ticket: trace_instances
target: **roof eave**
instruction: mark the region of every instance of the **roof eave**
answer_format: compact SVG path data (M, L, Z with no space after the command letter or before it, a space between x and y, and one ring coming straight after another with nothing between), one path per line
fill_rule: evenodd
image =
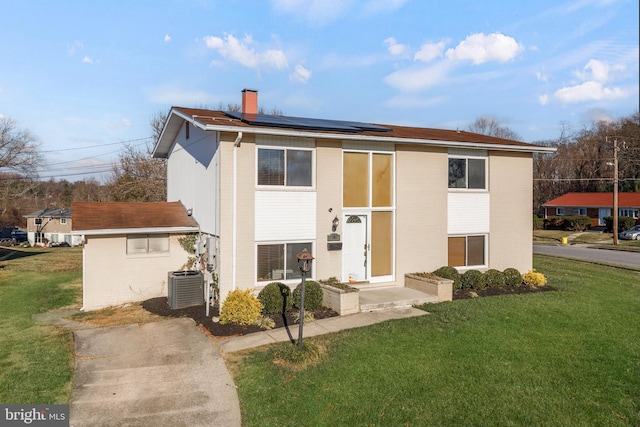
M136 234L160 234L158 233L167 234L190 233L199 232L199 227L191 226L182 226L178 227L161 227L139 228L104 229L82 230L72 230L72 235L113 235Z
M397 144L408 144L425 145L441 147L477 148L510 151L527 152L538 153L553 153L557 151L557 148L553 147L530 145L525 146L515 145L469 142L437 140L414 138L407 138L376 136L368 135L305 131L298 131L286 129L248 127L221 125L213 125L207 124L203 129L208 131L229 132L242 132L246 134L259 134L277 136L287 136L311 138L336 139L346 140L365 141L385 142Z

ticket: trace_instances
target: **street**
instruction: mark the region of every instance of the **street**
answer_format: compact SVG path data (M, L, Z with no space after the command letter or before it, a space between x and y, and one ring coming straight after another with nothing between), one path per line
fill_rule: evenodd
M607 263L640 268L640 253L615 250L597 249L584 246L572 245L559 245L555 246L549 245L533 245L533 254L540 254L553 255L590 261Z

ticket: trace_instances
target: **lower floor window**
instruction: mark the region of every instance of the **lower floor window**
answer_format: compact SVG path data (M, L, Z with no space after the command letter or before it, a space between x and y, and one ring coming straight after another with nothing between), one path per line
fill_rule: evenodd
M169 251L169 234L149 234L151 235L142 234L140 235L127 235L127 254L156 253Z
M297 279L301 278L301 273L298 266L297 254L306 248L310 252L312 252L312 246L311 242L304 242L300 243L261 244L257 246L257 281L271 281Z
M626 216L638 219L639 210L637 209L622 209L619 212L621 217L622 216Z
M485 250L485 235L479 235L477 236L464 236L448 237L448 265L454 267L479 266L486 265Z

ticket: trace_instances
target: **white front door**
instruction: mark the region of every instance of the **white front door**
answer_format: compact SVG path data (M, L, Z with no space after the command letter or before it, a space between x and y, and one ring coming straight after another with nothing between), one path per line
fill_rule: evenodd
M368 256L367 215L359 214L354 215L345 215L343 225L343 281L355 282L368 280L367 270Z
M599 208L599 216L598 214L599 220L599 225L605 225L604 217L611 216L611 209L607 208Z

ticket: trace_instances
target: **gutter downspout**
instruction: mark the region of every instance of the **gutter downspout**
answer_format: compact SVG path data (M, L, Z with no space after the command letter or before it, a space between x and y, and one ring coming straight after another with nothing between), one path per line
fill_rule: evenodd
M236 266L237 258L237 242L236 244L237 236L237 150L240 146L243 134L240 130L233 144L233 186L232 219L233 223L232 228L232 290L236 289L237 264Z

